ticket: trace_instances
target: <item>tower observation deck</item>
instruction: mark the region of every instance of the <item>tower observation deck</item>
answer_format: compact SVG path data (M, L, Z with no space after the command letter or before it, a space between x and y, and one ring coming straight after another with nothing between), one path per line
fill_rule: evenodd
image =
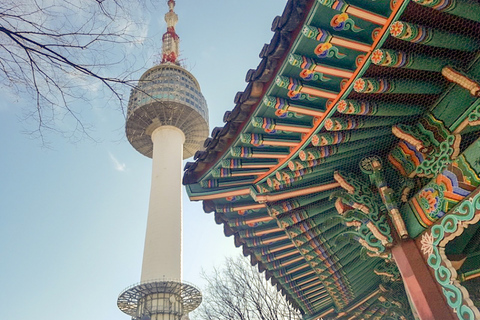
M143 74L136 89L132 90L128 107L126 127L127 138L135 149L147 157L152 157L153 147L151 136L154 130L162 126L172 126L181 130L185 136L185 142L183 146L183 159L193 156L208 135L208 111L206 101L201 93L199 84L192 74L177 64L169 62L165 62L151 68Z
M208 111L206 101L201 93L199 84L193 75L182 67L178 63L179 47L179 38L175 31L175 26L179 18L174 11L175 0L168 0L169 11L165 16L167 31L162 38L162 63L147 70L140 79L136 88L132 90L129 102L126 123L126 135L133 147L142 154L152 158L152 176L148 216L142 267L141 282L126 289L118 296L117 304L120 310L131 316L133 320L179 320L201 304L201 293L197 288L182 281L182 160L191 157L199 148L208 135Z

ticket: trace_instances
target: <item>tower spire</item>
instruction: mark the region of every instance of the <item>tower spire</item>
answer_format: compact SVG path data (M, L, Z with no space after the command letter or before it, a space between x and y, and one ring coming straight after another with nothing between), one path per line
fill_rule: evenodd
M179 37L175 31L175 26L178 21L178 15L174 12L175 2L174 0L168 0L167 2L169 10L165 15L165 20L167 24L167 31L163 34L162 41L162 64L168 62L179 65L178 59L179 51Z

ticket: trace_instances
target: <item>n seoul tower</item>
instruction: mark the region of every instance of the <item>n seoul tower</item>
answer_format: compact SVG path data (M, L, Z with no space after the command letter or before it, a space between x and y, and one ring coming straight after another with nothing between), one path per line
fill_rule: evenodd
M201 304L201 292L195 287L182 281L182 188L181 184L182 160L191 157L199 148L208 135L208 109L198 83L194 76L183 68L178 61L179 51L179 38L174 29L179 17L174 11L175 0L167 1L169 10L165 17L167 31L162 38L162 59L160 64L149 69L142 75L136 88L132 91L129 102L126 123L126 135L132 146L143 155L152 158L152 175L149 208L141 277L141 282L126 289L119 295L117 303L120 310L131 316L133 320L179 320Z

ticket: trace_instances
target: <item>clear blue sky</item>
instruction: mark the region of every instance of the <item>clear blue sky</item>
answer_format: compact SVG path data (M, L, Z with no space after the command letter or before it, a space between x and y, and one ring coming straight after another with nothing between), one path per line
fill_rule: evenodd
M50 149L42 147L41 141L21 132L32 128L29 124L19 120L26 105L35 103L4 94L0 99L0 275L0 319L35 320L123 320L130 319L116 308L117 295L126 287L139 282L150 184L151 161L133 149L124 136L124 119L115 100L97 99L84 109L83 117L94 126L92 133L100 142L84 140L74 144L59 135L50 134L46 137L50 144ZM233 99L237 91L242 91L246 85L244 78L248 69L257 67L260 60L258 56L264 43L268 43L273 35L270 29L274 16L282 14L286 0L177 0L176 12L179 16L177 32L181 38L181 53L187 68L197 77L209 106L210 116L210 127L221 126L224 112L234 107ZM241 250L235 249L232 238L225 238L222 227L215 224L213 216L205 214L200 203L190 203L184 195L184 279L201 287L203 283L199 275L202 268L208 272L213 265L219 265L224 257L238 254ZM155 38L160 49L160 41L165 25L162 18L168 7L161 0L155 11L145 15L144 20L149 19L149 36ZM142 60L151 54L135 50L139 63L153 64Z

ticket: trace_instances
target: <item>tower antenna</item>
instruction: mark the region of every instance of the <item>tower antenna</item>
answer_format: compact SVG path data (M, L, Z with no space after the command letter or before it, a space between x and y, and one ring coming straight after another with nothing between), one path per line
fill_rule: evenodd
M175 27L178 21L178 15L174 11L175 4L176 4L174 0L168 0L167 2L169 10L165 15L165 21L167 25L167 31L163 34L162 39L162 59L161 63L165 63L168 62L179 65L177 60L179 55L179 37L175 31Z

